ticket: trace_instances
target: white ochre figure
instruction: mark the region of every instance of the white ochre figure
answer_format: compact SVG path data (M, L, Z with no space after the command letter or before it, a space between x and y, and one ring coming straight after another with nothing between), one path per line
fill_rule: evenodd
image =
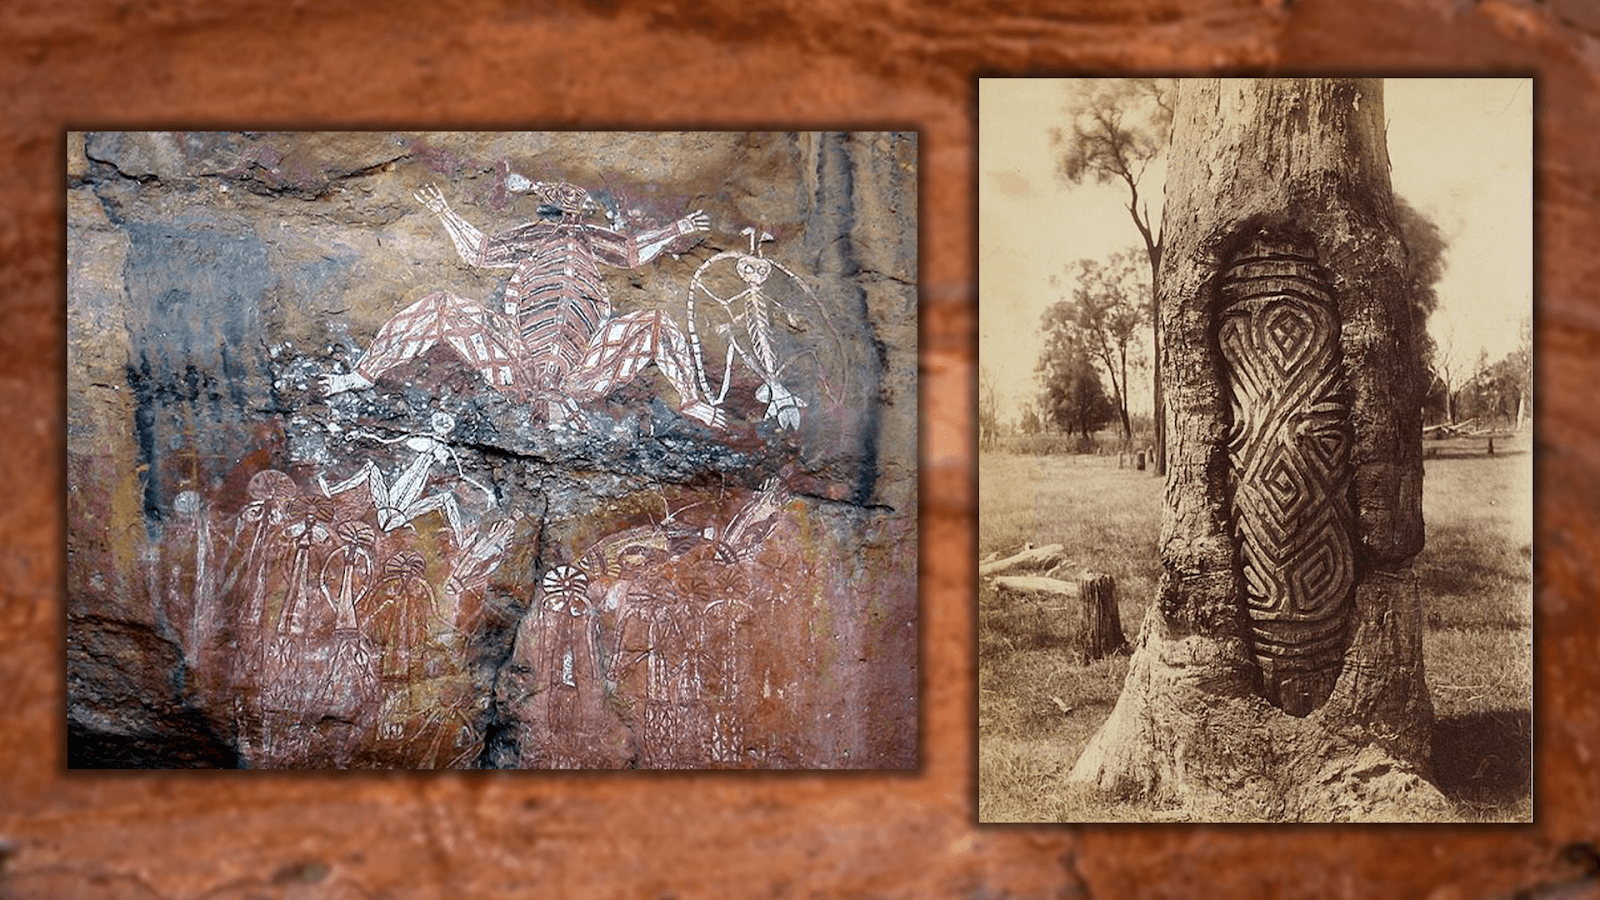
M322 474L318 473L318 484L326 497L341 493L363 483L367 485L377 512L379 524L385 532L390 532L429 512L443 509L459 545L465 544L470 536L465 532L454 492L445 491L422 497L434 464L444 465L454 463L459 478L483 491L491 507L495 505L495 497L489 489L466 475L459 459L445 440L457 425L454 417L444 412L435 412L430 418L430 434L413 434L379 441L386 443L404 442L406 447L417 452L417 456L388 482L372 461L366 461L360 471L345 481L329 486Z
M653 362L678 393L680 412L714 428L723 425L722 413L704 400L693 377L687 339L671 318L658 311L635 311L615 316L600 267L635 268L651 263L676 239L709 230L709 218L699 210L668 225L629 235L586 219L600 209L584 189L565 183L527 183L540 202L541 218L487 236L450 209L438 188L428 185L415 198L438 216L463 260L477 268L512 269L501 311L442 290L430 293L386 321L350 373L324 376L323 384L328 394L370 386L383 372L416 358L443 341L497 390L542 405L552 428L575 424L576 403L601 398L639 374Z
M740 232L750 238L750 252L726 251L709 257L696 271L691 280L687 322L696 362L695 368L699 389L709 397L712 393L704 366L701 342L695 323L695 295L697 291L719 304L733 321L719 326L717 331L727 339L729 347L725 360L722 384L711 404L720 407L728 392L733 358L736 354L763 381L756 394L758 400L767 404L765 418L776 418L783 428L798 429L801 409L809 404L780 384L779 378L782 368L773 345L770 307L783 308L765 293L764 286L775 268L782 271L809 296L816 299L809 287L793 272L776 261L765 258L760 244L774 240L771 234L747 226ZM746 285L744 289L726 298L719 296L704 284L704 276L713 265L724 260L732 260L736 276ZM742 323L749 343L748 347L741 343L733 327ZM798 327L798 320L785 310L790 325Z

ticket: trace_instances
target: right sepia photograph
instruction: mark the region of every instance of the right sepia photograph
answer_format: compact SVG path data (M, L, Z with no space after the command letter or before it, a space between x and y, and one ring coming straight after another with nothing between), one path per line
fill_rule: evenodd
M1533 818L1533 79L1529 78L983 79L979 80L978 819L983 822L1531 822Z

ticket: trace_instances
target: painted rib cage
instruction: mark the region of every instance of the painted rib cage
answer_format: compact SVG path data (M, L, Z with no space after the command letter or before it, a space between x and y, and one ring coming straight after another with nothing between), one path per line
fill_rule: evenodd
M587 230L592 226L536 223L491 240L495 256L518 260L505 294L508 311L514 313L526 364L545 389L555 389L581 362L591 337L611 315L611 304ZM627 256L613 249L607 256Z

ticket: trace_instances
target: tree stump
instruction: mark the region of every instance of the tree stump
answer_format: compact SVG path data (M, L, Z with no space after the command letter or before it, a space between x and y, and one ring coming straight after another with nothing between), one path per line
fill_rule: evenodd
M1075 651L1081 665L1124 651L1128 644L1122 630L1116 599L1114 579L1108 575L1085 572L1077 583L1049 576L1035 575L1011 575L994 577L993 582L998 591L1019 601L1009 615L1032 622L1018 629L1032 634L1041 646L1062 647Z
M1111 576L1097 573L1085 572L1079 582L1080 628L1079 642L1085 661L1097 660L1125 650L1127 643L1121 624L1117 605L1114 580Z

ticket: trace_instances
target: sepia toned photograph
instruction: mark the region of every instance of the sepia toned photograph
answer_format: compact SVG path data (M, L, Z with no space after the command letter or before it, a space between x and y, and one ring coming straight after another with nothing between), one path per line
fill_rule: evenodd
M1530 78L1128 79L983 79L979 81L978 814L979 822L1532 822L1533 396L1532 82Z
M92 132L67 135L66 755L71 768L472 769L903 769L917 765L916 248L917 136L913 133L534 133Z

